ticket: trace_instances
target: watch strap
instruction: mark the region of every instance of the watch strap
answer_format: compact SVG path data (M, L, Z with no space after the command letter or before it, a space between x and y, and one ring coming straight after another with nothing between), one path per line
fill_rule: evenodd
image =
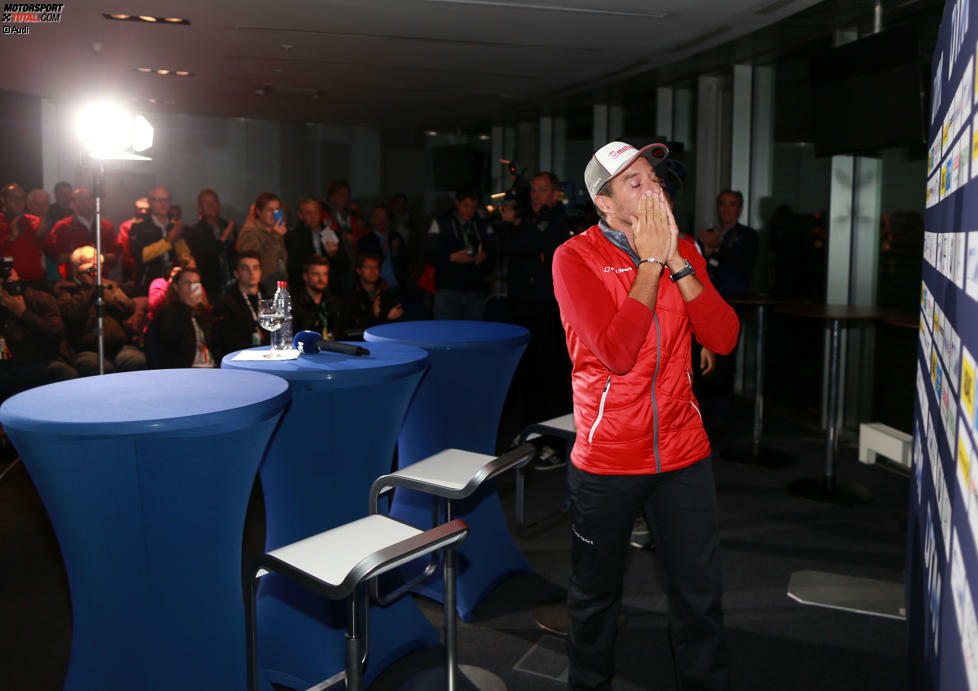
M674 283L685 277L691 275L695 275L695 271L691 264L690 264L688 260L684 260L685 264L684 268L676 272L670 273L670 278Z

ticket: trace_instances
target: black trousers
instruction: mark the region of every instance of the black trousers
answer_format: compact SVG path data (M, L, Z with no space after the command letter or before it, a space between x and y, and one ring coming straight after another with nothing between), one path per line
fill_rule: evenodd
M721 567L717 523L716 496L710 457L685 468L654 475L595 475L569 465L569 479L573 511L572 536L572 573L568 590L569 622L570 689L610 689L615 668L614 652L626 554L634 518L643 507L655 536L656 551L663 561L668 582L669 626L677 689L718 691L727 687L727 653L723 629Z

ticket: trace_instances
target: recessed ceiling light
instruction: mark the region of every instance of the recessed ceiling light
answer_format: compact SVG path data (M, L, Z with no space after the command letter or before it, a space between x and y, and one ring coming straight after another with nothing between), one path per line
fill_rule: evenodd
M195 75L192 71L184 70L177 70L166 68L135 67L134 70L140 73L154 73L161 76L171 76L190 77Z
M426 135L431 136L435 136L439 133L438 132L433 130L429 130L425 132Z
M483 134L478 136L478 139L483 141L487 141L491 139L492 138L488 135Z
M103 13L103 17L108 20L142 22L158 24L185 25L191 25L188 19L176 17L160 17L148 15L131 15L123 13Z

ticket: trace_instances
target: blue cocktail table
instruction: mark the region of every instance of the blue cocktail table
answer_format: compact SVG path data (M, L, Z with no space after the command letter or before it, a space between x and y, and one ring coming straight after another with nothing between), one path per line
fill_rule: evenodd
M263 372L280 376L291 384L293 400L275 433L260 471L266 510L266 552L368 515L368 494L373 480L390 470L398 434L411 399L427 367L428 355L421 349L389 344L370 345L371 355L359 357L331 353L305 354L292 361L234 361L235 352L223 358L222 368ZM326 600L274 573L261 579L256 604L259 636L258 649L260 661L270 681L296 688L307 688L344 669L345 615L343 604ZM439 644L438 633L410 598L404 598L387 607L371 607L369 655L364 677L367 683L398 658L414 650Z
M241 571L241 549L245 516L252 483L273 429L289 399L288 384L278 378L247 372L184 369L132 372L72 380L36 388L13 397L0 406L0 421L24 462L45 505L58 538L69 581L73 616L73 637L65 690L145 690L184 688L244 688L246 679Z
M370 347L387 343L400 343L425 349L430 355L431 365L413 400L398 441L398 460L401 468L449 447L495 455L499 421L510 382L531 335L524 327L495 322L434 320L385 324L369 328L364 336ZM458 549L457 608L462 620L469 620L477 604L500 582L511 576L528 570L528 563L512 541L493 482L487 483L479 492L457 504L456 517L462 518L471 529L470 538ZM390 514L417 527L430 527L432 519L432 497L408 490L397 490ZM438 575L419 587L418 592L441 601L443 597L443 584Z

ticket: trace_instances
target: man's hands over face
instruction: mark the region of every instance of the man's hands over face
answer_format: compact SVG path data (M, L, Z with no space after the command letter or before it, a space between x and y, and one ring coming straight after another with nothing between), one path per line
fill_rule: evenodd
M632 217L633 242L640 260L653 257L667 264L671 268L682 261L677 252L678 236L678 228L661 188L657 187L641 195L638 204L637 215Z

